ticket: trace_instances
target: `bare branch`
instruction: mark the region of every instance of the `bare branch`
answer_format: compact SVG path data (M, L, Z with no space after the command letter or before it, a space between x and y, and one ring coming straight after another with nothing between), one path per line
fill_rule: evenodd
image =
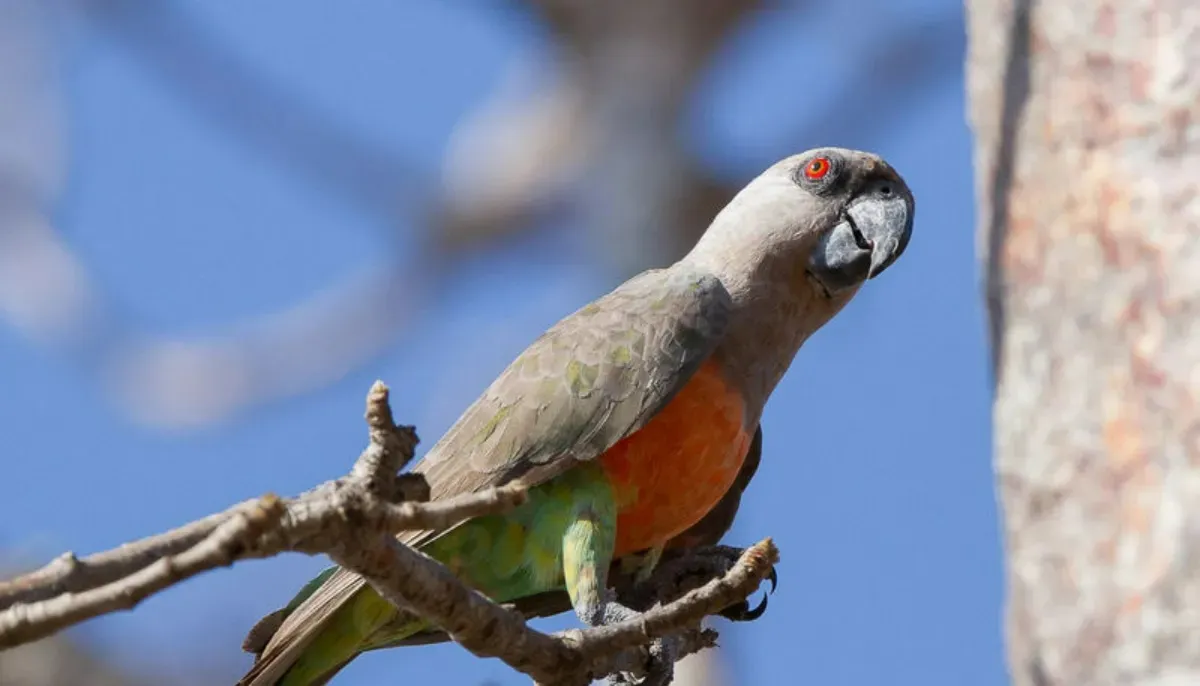
M397 474L411 458L418 439L414 427L399 427L395 425L389 404L389 390L381 381L375 381L368 394L365 417L369 430L370 443L355 463L350 478L361 480L373 494L389 500L394 496L393 488Z
M463 495L432 503L404 503L382 507L381 512L388 532L424 529L447 529L467 519L507 511L525 502L526 490L523 484L515 483L476 493Z
M497 604L464 583L442 564L399 542L394 534L408 530L442 530L469 518L507 511L527 501L526 489L521 482L431 503L404 497L422 477L397 479L396 472L411 459L417 440L413 428L394 425L384 384L376 382L368 395L366 416L371 440L348 475L288 500L269 494L174 530L80 560L68 553L41 569L0 586L0 649L28 643L93 617L132 608L148 597L197 574L241 560L273 556L287 551L329 555L336 563L361 575L383 596L399 608L429 620L477 656L497 657L541 684L582 685L616 671L639 673L646 668L646 645L655 638L675 635L683 638L682 656L715 645L716 633L699 628L702 619L743 602L772 571L779 554L769 538L743 552L735 562L729 548L708 548L711 559L674 558L641 586L644 607L667 600L633 620L609 626L550 635L529 628L523 612ZM699 575L708 582L678 597L684 588L693 587Z
M199 573L243 559L269 557L289 550L314 554L335 550L367 531L380 540L404 530L444 528L475 516L506 511L525 501L525 491L519 484L433 503L391 502L401 489L394 473L411 459L417 439L412 427L396 427L387 404L388 390L382 383L375 383L368 397L367 416L371 439L348 478L326 483L296 498L284 500L270 494L197 521L183 527L80 560L68 552L41 569L0 585L0 648L29 642L90 618L133 607L148 596ZM424 565L438 566L426 559Z
M42 638L85 620L99 615L132 608L151 595L218 565L228 565L240 557L251 541L266 528L275 525L283 513L282 502L274 496L264 496L252 507L244 509L239 516L228 518L200 543L177 555L163 557L125 578L78 594L66 593L45 601L31 604L16 604L0 614L0 648L10 647Z
M249 500L221 513L214 514L181 527L81 559L71 552L64 553L44 567L0 584L0 611L19 603L32 603L60 595L78 593L103 586L126 577L163 558L174 556L192 548L214 534L221 524L250 507L261 506L261 500ZM389 531L396 532L413 529L445 529L464 520L513 508L524 500L524 489L519 485L510 485L479 493L432 503L402 503L372 510L368 515ZM291 516L311 520L308 514L293 514L307 509L307 503L297 502L287 506Z
M108 584L150 564L161 558L178 554L192 547L210 535L223 522L229 518L231 511L251 505L256 501L247 501L225 512L212 515L167 532L122 545L112 550L80 559L71 552L64 553L42 568L6 582L0 582L0 611L16 603L31 603L66 593L74 593Z

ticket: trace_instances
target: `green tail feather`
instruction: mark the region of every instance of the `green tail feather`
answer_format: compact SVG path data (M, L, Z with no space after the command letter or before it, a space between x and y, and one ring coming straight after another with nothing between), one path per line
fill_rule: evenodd
M392 641L401 640L426 628L429 624L423 620L417 619L397 625L397 610L370 587L365 587L353 596L351 600L333 615L326 626L307 647L280 682L278 686L316 686L324 683L359 653Z

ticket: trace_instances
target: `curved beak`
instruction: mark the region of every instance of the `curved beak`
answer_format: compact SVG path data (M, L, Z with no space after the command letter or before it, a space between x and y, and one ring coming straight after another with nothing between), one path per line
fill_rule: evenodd
M913 205L910 194L893 192L887 195L876 193L860 196L847 207L847 219L865 239L870 246L871 254L868 278L874 278L896 261L904 251L910 239L913 225Z
M914 205L911 194L902 184L881 180L872 184L850 202L843 214L842 220L827 233L816 248L810 272L830 294L861 284L865 280L876 277L897 260L904 251L910 239L913 225Z

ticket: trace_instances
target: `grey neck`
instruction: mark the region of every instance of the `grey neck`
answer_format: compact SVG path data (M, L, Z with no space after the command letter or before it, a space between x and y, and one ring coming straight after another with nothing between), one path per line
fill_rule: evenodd
M791 246L779 236L762 236L757 241L729 240L730 231L713 230L714 225L683 260L720 278L733 299L734 313L729 332L715 354L727 377L744 393L747 429L757 425L767 399L789 367L796 354L808 337L832 318L854 296L854 289L828 298L806 273L807 251L804 246ZM736 219L722 213L714 222ZM745 255L733 251L751 251Z

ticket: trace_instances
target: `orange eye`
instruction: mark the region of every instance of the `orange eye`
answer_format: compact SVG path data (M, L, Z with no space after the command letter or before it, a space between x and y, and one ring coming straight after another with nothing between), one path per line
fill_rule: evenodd
M806 167L804 171L806 177L813 180L818 180L827 175L831 167L829 159L824 157L819 157L812 160Z

